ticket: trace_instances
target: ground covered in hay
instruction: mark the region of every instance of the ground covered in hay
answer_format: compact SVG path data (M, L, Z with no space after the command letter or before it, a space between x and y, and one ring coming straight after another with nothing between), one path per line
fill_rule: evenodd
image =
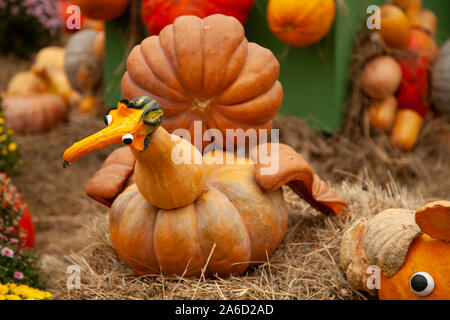
M67 169L63 169L61 156L66 146L104 127L103 120L94 116L83 116L74 111L68 124L61 126L52 132L40 135L17 137L22 147L25 168L22 175L13 179L31 209L37 229L37 241L36 245L50 290L56 299L368 299L365 295L352 289L345 279L339 265L338 253L340 238L345 227L355 219L364 216L370 216L384 209L394 207L417 208L427 201L448 196L450 176L449 167L449 148L442 145L440 136L449 128L449 122L442 119L429 119L427 125L434 128L423 132L419 146L412 153L402 154L400 158L384 162L382 154L390 149L383 142L385 138L375 133L371 145L364 145L368 141L349 141L343 136L325 137L321 134L310 130L304 122L295 118L279 117L276 122L276 126L282 127L281 140L292 145L305 156L320 175L330 182L332 188L350 203L352 217L345 220L323 216L300 200L286 188L285 197L290 209L289 229L286 238L267 262L255 268L249 269L245 276L226 279L207 279L171 278L161 274L141 278L135 277L116 255L112 246L108 230L107 209L84 195L84 188L88 180L112 149L105 149L88 155ZM81 266L81 290L68 290L66 268L74 264ZM431 142L435 149L429 151Z

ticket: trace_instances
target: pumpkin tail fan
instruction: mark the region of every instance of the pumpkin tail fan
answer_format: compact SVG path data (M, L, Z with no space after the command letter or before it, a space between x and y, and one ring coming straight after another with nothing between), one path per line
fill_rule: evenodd
M89 181L86 187L86 194L95 200L111 208L111 206L117 196L121 193L123 189L131 184L133 179L132 174L134 170L135 158L129 147L122 147L112 152L105 161L102 166Z
M335 193L329 190L328 186L319 176L314 173L304 158L288 145L280 144L270 144L262 145L255 148L251 151L251 158L256 162L255 171L255 180L267 191L273 191L280 188L286 184L296 193L313 207L323 213L336 215L345 216L348 211L348 204ZM276 172L266 174L268 168L277 168ZM278 159L271 155L274 151L278 153Z
M301 197L313 207L319 211L323 213L335 215L345 216L348 211L348 204L334 192L330 191L327 184L317 175L313 174L312 188L310 190L303 180L292 180L286 184L297 194Z

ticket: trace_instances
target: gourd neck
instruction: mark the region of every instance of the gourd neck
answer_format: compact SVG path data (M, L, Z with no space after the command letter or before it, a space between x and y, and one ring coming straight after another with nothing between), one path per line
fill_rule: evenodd
M131 148L136 158L136 163L134 177L138 188L143 197L154 206L163 209L172 209L185 206L194 202L201 194L204 190L206 181L206 177L201 153L189 142L177 136L169 134L164 128L160 127L152 134L149 140L147 148L141 152ZM184 158L181 162L180 155Z

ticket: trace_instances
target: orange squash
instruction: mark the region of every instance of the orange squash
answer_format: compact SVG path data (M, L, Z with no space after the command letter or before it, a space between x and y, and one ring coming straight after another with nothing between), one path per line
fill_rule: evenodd
M105 119L108 127L70 147L64 154L65 164L75 161L85 154L101 147L120 142L128 144L136 160L133 174L135 183L123 190L130 176L132 160L129 153L115 154L107 159L107 163L91 180L88 192L103 203L112 203L110 214L110 228L113 245L119 256L137 274L159 274L161 270L170 275L197 276L215 274L222 276L241 274L252 264L266 261L284 237L288 224L287 208L282 196L281 185L287 184L313 206L323 212L344 215L348 205L328 188L326 184L314 173L304 159L291 148L285 145L264 145L252 151L252 159L239 159L233 154L220 151L203 155L185 139L170 134L160 125L162 121L162 109L159 103L148 97L138 97L129 102L123 100ZM259 161L260 148L278 148L279 153L269 153L270 161ZM264 173L274 160L279 162L279 168L273 173ZM224 164L212 160L225 160L227 156L231 159Z
M415 212L404 209L391 209L383 211L370 219L356 221L344 234L340 253L341 263L345 270L347 278L356 289L367 291L373 295L377 295L382 300L450 300L449 276L450 264L450 237L450 201L438 201L427 205ZM380 267L380 286L376 288L369 287L369 275L366 270L371 265Z
M308 46L318 42L326 36L332 27L336 13L336 5L334 0L270 0L267 9L267 17L270 29L278 38L287 43L296 46Z
M404 12L398 7L394 5L383 5L381 8L381 28L379 32L387 45L396 48L402 48L407 46L410 40L411 36L411 30L412 26L410 21Z
M57 94L64 98L68 104L74 92L64 69L64 62L66 51L63 47L50 46L42 49L37 53L34 64L32 66L30 70L40 77L45 80L48 85L50 92Z
M423 122L423 118L420 114L413 110L407 109L402 109L398 111L396 116L391 137L392 143L404 151L408 151L412 149L415 145L418 139Z
M397 104L398 106L397 100L394 96L390 96L381 102L373 105L369 108L370 122L371 127L379 128L386 132L390 131L394 123L397 111Z
M123 14L127 9L129 4L129 0L113 0L115 1L107 0L74 0L73 3L79 6L82 14L89 18L103 20L111 20L117 18Z
M394 0L394 4L401 8L405 13L408 18L411 22L413 26L418 26L420 23L420 13L422 9L422 0Z
M282 86L278 80L280 66L272 52L254 43L248 43L242 25L234 18L218 14L207 17L203 20L193 16L184 16L177 18L173 24L164 28L158 36L151 36L133 49L127 60L127 71L122 80L122 91L124 98L130 100L138 96L149 96L158 100L163 106L165 116L163 127L170 132L180 128L188 129L191 133L192 142L194 138L194 121L201 121L203 129L219 129L226 137L226 129L271 129L273 120L281 105L283 94ZM225 144L224 140L215 143Z

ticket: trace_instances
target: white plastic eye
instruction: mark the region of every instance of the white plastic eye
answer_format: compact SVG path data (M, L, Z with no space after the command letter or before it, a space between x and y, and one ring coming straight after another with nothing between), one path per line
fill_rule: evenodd
M112 122L112 115L107 115L104 117L104 121L107 126L109 126Z
M133 140L134 138L132 134L125 134L122 138L122 142L125 144L129 145L133 143Z
M418 272L411 277L410 282L410 287L413 292L418 296L423 297L427 296L432 293L435 287L435 283L433 277L432 279L431 275L425 272Z

